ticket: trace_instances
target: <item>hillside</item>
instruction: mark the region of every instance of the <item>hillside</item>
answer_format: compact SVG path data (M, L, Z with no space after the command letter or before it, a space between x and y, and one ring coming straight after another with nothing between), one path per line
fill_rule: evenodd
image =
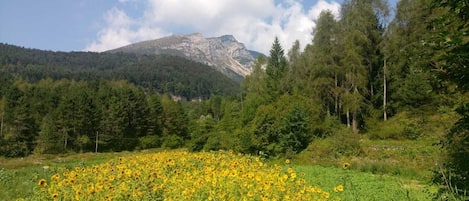
M239 42L231 35L226 35L219 37L215 37L207 38L198 33L185 35L174 35L154 40L145 41L133 44L112 50L108 52L120 52L140 54L151 55L170 55L183 56L192 60L206 64L234 79L239 80L250 73L256 57L261 53L249 50L243 44Z
M66 52L59 52L45 51L34 49L28 49L6 44L0 44L0 68L1 76L7 79L20 78L30 82L35 82L44 78L51 78L55 80L63 79L86 80L127 80L137 85L148 87L160 93L170 93L190 99L197 98L205 98L215 95L229 95L236 94L239 90L239 84L217 71L207 65L192 61L182 57L170 55L142 55L118 53Z

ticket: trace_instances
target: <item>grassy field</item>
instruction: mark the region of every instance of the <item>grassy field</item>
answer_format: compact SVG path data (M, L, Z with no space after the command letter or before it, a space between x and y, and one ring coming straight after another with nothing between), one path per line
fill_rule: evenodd
M434 187L426 185L424 182L399 176L383 175L357 171L352 168L346 170L341 167L325 167L317 165L296 165L296 161L292 160L290 165L283 162L274 163L270 161L268 165L250 169L264 169L267 171L271 167L281 167L280 172L286 172L286 168L290 167L295 170L299 177L304 178L307 184L331 193L330 199L340 198L340 200L431 200L430 192L435 191ZM38 181L43 178L47 179L63 170L73 170L77 167L85 169L121 158L134 158L139 157L148 153L126 152L125 153L87 154L64 155L58 156L53 155L43 156L32 156L28 158L20 159L1 159L0 172L0 197L3 200L13 200L20 198L32 199L37 198ZM334 193L334 189L339 185L343 185L344 191L339 193ZM250 161L256 160L255 156L247 160ZM262 190L252 190L253 194ZM198 169L192 169L191 172L198 171ZM173 155L172 151L167 154ZM152 155L154 151L149 151ZM196 154L195 157L201 157ZM242 158L247 156L240 156ZM234 158L238 160L239 157ZM141 167L144 169L148 167Z
M430 192L435 192L437 189L433 186L426 185L416 180L405 179L397 176L381 175L355 171L353 170L345 170L338 168L334 168L318 166L297 166L294 168L298 171L305 172L306 178L308 182L317 184L325 189L333 189L338 182L344 185L344 192L341 196L342 200L365 200L369 201L394 200L398 201L403 200L431 200L431 196Z

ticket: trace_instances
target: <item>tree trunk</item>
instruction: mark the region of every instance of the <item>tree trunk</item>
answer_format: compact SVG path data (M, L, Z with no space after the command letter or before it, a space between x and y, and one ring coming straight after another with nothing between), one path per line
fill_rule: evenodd
M334 94L335 104L335 112L338 118L340 118L340 114L339 112L340 110L338 101L339 101L338 93L337 90ZM334 75L335 83L335 90L338 89L338 80L336 72Z
M3 125L4 117L4 112L2 112L1 120L0 125L0 139L3 135L3 127L4 123Z
M64 151L68 150L67 149L67 142L68 144L67 134L68 133L64 132Z
M96 134L95 147L95 153L99 152L98 151L98 141L99 133L97 130Z
M350 127L350 113L349 109L347 109L346 114L347 123L347 127Z
M387 117L386 104L387 94L386 90L387 92L387 88L386 71L386 59L384 59L383 76L383 117L384 121L387 121Z
M353 133L357 134L358 133L357 122L357 112L355 109L352 114L352 129Z

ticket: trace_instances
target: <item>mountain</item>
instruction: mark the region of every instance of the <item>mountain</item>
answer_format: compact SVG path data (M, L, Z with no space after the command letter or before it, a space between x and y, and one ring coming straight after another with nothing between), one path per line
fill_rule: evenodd
M188 99L192 99L207 98L214 95L224 95L228 96L238 94L241 86L236 82L210 66L181 57L170 55L143 55L124 53L67 52L57 52L31 49L0 43L0 80L9 80L22 79L29 82L36 82L42 79L50 78L54 80L66 79L92 81L109 80L125 80L142 87L162 93L168 93Z
M238 80L247 75L251 72L253 64L256 58L260 53L247 49L243 44L239 42L231 35L226 35L218 37L205 38L201 33L193 33L195 34L183 35L174 35L154 40L145 41L118 48L108 52L120 52L140 54L158 55L165 54L170 55L183 56L192 60L206 64L212 67L230 77Z

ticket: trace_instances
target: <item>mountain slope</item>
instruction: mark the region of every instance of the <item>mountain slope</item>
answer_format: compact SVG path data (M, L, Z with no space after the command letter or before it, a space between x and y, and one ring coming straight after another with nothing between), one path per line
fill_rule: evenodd
M197 98L205 98L214 95L232 95L239 92L239 84L211 67L182 57L167 55L142 55L119 53L65 52L55 52L24 48L0 43L0 78L9 79L16 79L20 78L29 81L34 82L41 79L50 78L57 80L64 78L78 80L127 80L137 85L155 90L161 93L170 93L190 99Z
M120 52L141 54L158 55L164 54L180 56L184 56L193 60L199 62L209 65L228 76L237 80L241 77L248 75L251 71L256 55L261 54L257 52L248 50L243 44L239 42L231 35L226 35L219 37L206 38L202 35L198 33L185 35L174 35L154 40L151 40L137 43L108 51L111 52Z

